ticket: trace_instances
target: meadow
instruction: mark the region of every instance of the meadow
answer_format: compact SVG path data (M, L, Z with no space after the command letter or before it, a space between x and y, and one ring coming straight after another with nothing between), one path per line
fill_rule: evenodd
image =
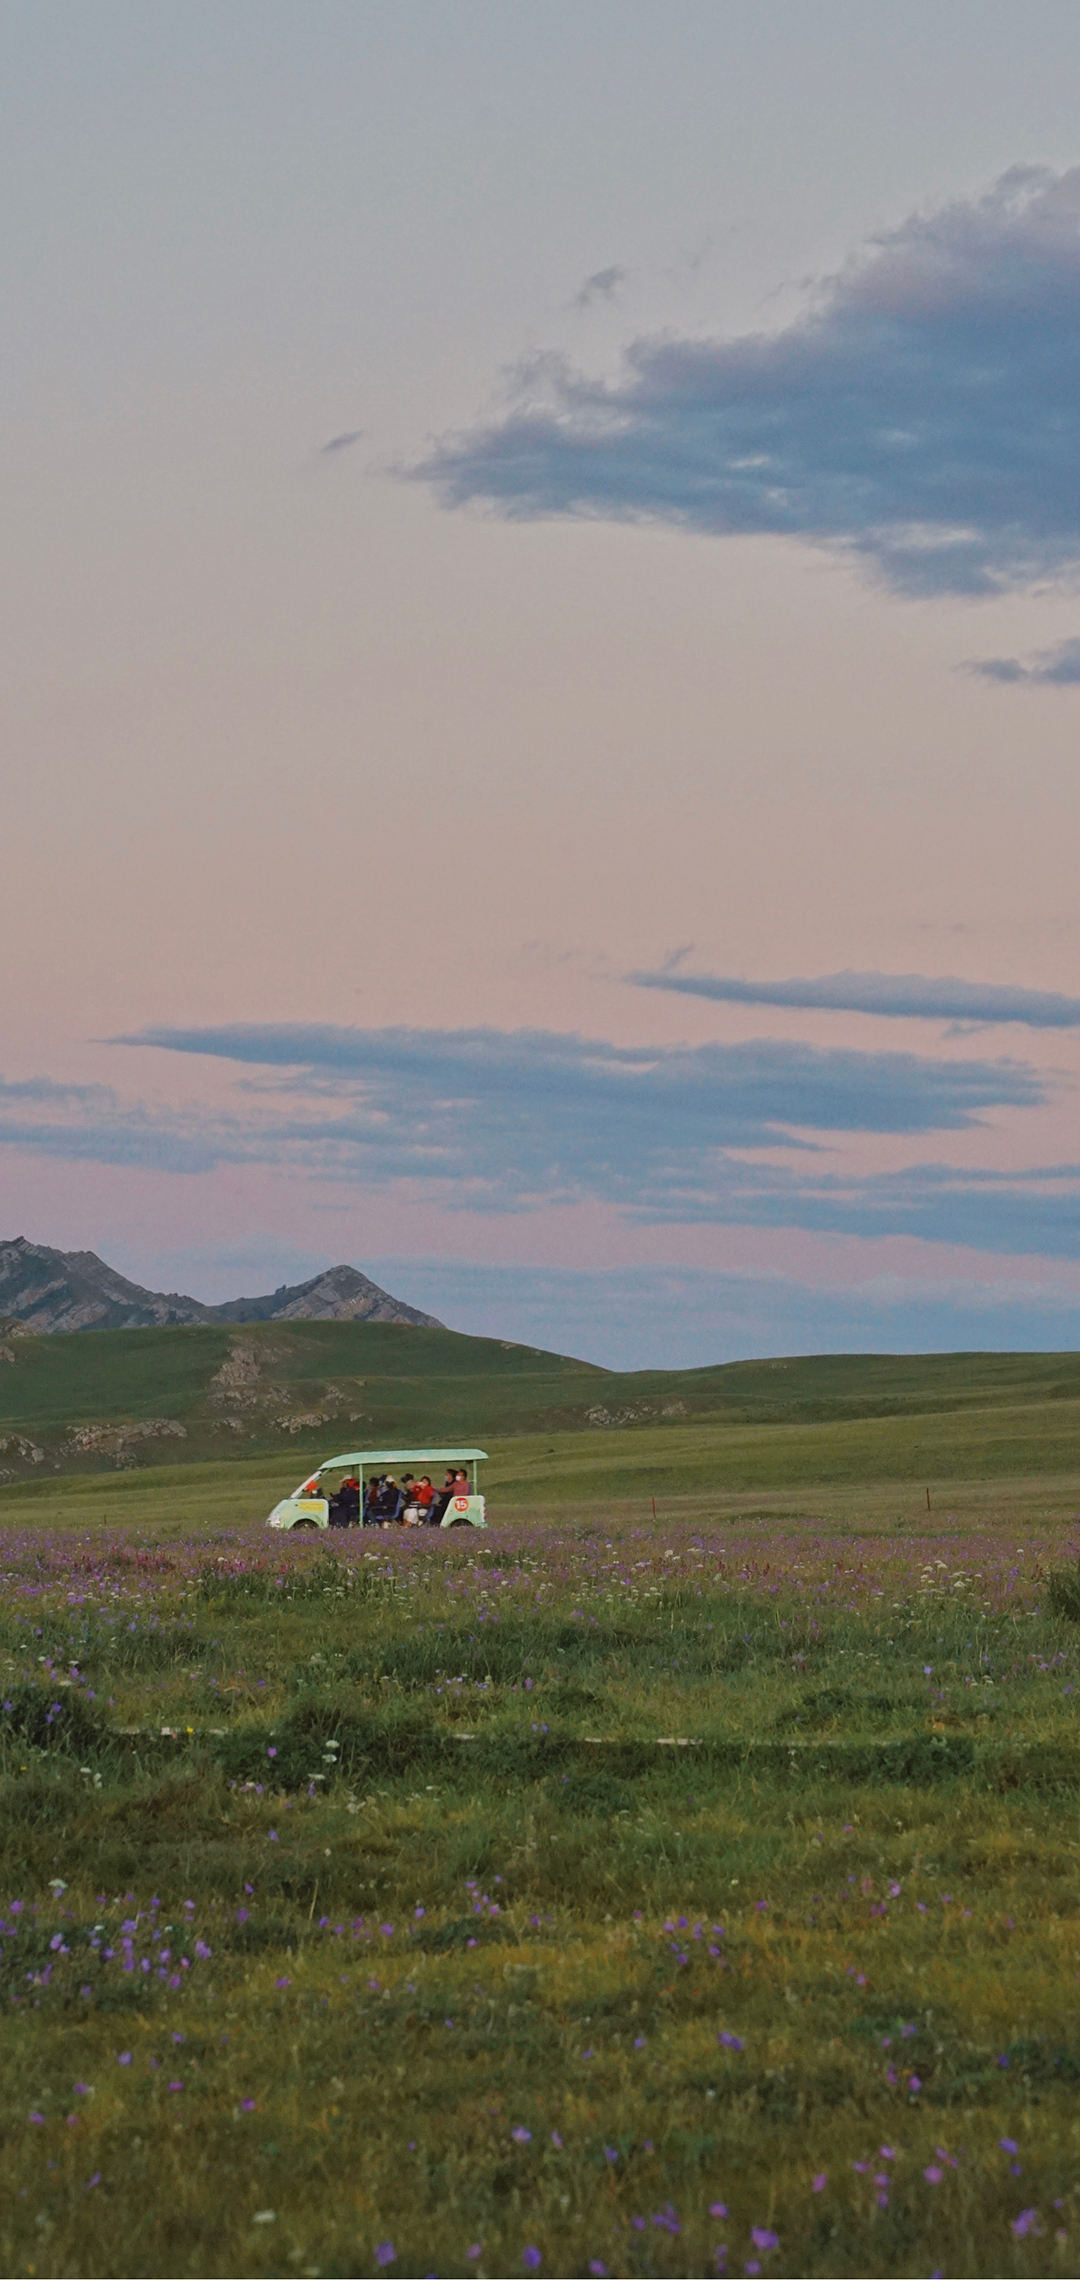
M488 1534L360 1533L316 1541L267 1538L261 1517L284 1484L282 1457L13 1485L0 1494L0 1727L3 2031L0 2257L8 2274L787 2274L1076 2272L1080 2222L1077 1844L1080 1482L1063 1464L1059 1405L1023 1425L983 1412L984 1447L1043 1453L1029 1473L979 1479L968 1414L879 1421L894 1454L891 1478L865 1419L773 1428L734 1428L724 1476L711 1426L510 1439L493 1453ZM903 1435L950 1458L915 1486ZM655 1519L644 1487L668 1450Z

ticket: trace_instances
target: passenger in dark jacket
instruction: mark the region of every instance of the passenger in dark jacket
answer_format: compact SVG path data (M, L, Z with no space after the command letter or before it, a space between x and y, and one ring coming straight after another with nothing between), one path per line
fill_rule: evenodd
M338 1524L351 1527L357 1525L360 1518L360 1493L359 1484L354 1476L347 1476L340 1485L337 1498L338 1510L342 1516Z
M378 1518L381 1525L386 1526L399 1522L404 1505L404 1499L401 1489L392 1475L386 1475L381 1484L378 1505Z

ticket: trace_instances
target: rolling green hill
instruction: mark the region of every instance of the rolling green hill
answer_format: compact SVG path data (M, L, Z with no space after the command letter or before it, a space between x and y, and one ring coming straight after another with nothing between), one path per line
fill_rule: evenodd
M32 1336L0 1327L0 1482L276 1455L287 1472L335 1449L457 1439L520 1444L522 1476L537 1477L533 1443L559 1441L558 1469L583 1486L599 1468L614 1493L649 1476L660 1483L707 1472L748 1488L774 1479L938 1476L962 1458L964 1471L1072 1471L1080 1448L1080 1355L832 1356L746 1362L688 1371L617 1373L524 1345L396 1324L298 1321Z
M51 1472L121 1470L188 1459L325 1447L328 1438L344 1447L405 1436L474 1438L481 1429L518 1432L556 1420L581 1422L593 1388L608 1384L607 1374L582 1363L501 1342L394 1323L302 1322L0 1337L0 1471L12 1479Z

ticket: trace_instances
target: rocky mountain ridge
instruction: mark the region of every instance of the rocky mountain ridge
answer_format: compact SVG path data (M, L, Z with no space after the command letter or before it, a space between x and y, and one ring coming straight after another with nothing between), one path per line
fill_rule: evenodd
M274 1293L209 1305L183 1294L154 1292L131 1282L90 1251L67 1253L20 1238L0 1243L0 1321L10 1333L21 1329L37 1333L221 1323L230 1324L309 1320L346 1320L405 1324L416 1327L443 1328L436 1319L396 1299L356 1269L343 1263L296 1286L282 1285Z

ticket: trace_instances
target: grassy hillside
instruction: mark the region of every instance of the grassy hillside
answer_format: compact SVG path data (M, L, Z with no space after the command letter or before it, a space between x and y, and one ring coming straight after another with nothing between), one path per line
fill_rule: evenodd
M831 1356L748 1362L683 1372L612 1373L564 1356L500 1341L399 1325L306 1322L33 1336L0 1333L0 1483L276 1456L283 1476L336 1448L457 1439L504 1445L505 1494L520 1502L554 1492L561 1501L593 1495L722 1491L888 1479L903 1482L1072 1471L1080 1448L1080 1355Z
M480 1431L534 1429L551 1418L584 1422L584 1410L607 1375L582 1363L501 1342L391 1324L299 1322L0 1338L0 1445L0 1477L33 1477L45 1471L112 1471L214 1456L326 1446L327 1438L345 1447L405 1437L473 1439Z

